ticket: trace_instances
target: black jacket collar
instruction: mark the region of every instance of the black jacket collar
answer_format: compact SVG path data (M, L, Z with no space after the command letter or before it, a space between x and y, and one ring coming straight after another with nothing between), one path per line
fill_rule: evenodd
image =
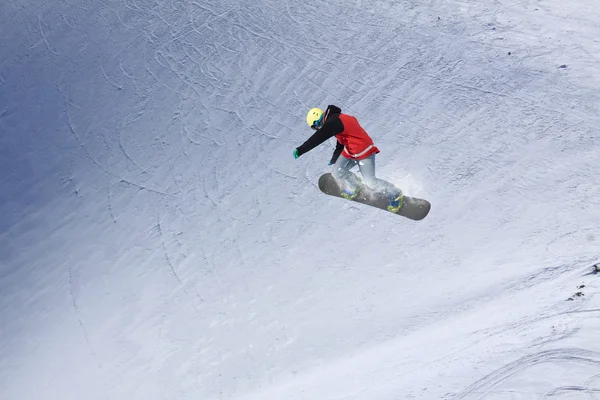
M324 118L323 121L325 122L329 116L338 116L341 112L342 110L338 107L334 105L328 105L328 106L324 114Z

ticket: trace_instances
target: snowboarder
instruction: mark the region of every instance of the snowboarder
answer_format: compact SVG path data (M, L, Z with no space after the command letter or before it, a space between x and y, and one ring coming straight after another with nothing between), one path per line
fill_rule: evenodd
M329 165L333 165L332 175L339 182L343 188L342 194L345 199L352 200L358 195L361 187L361 181L350 169L358 165L364 184L372 190L386 194L389 200L388 210L395 213L402 207L403 192L392 184L375 176L375 154L379 153L379 149L374 144L372 139L360 125L355 117L342 113L340 108L334 105L329 105L324 113L320 108L311 108L306 117L306 122L316 132L300 146L293 150L293 155L295 159L306 153L321 144L328 139L335 136L338 141Z

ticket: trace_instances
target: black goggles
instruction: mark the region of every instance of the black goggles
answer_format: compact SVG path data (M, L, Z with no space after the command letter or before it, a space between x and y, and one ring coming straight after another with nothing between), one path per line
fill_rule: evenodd
M313 130L317 130L321 128L323 120L323 115L322 115L318 118L320 119L315 120L311 126L311 127Z

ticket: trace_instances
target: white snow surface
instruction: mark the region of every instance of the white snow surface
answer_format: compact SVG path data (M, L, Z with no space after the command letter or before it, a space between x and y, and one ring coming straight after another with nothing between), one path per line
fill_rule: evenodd
M0 4L0 372L0 399L233 399L240 400L327 399L600 399L600 275L590 274L600 255L600 9L596 0L366 1L269 1L3 0ZM378 175L399 185L406 194L431 200L433 210L425 220L417 222L322 194L315 183L325 171L335 143L331 140L294 161L291 152L312 134L303 120L308 108L335 104L360 120L382 151L377 157Z

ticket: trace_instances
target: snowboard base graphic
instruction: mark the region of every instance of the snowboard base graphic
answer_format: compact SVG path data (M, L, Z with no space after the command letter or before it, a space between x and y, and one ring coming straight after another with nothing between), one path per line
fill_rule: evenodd
M424 219L429 213L431 205L429 201L423 199L411 197L404 195L402 206L396 214L416 221ZM364 204L384 210L388 212L387 207L389 202L387 197L383 193L374 192L362 185L359 193L352 201ZM320 176L318 183L319 188L323 193L346 200L341 193L341 189L334 177L330 173L326 173Z

